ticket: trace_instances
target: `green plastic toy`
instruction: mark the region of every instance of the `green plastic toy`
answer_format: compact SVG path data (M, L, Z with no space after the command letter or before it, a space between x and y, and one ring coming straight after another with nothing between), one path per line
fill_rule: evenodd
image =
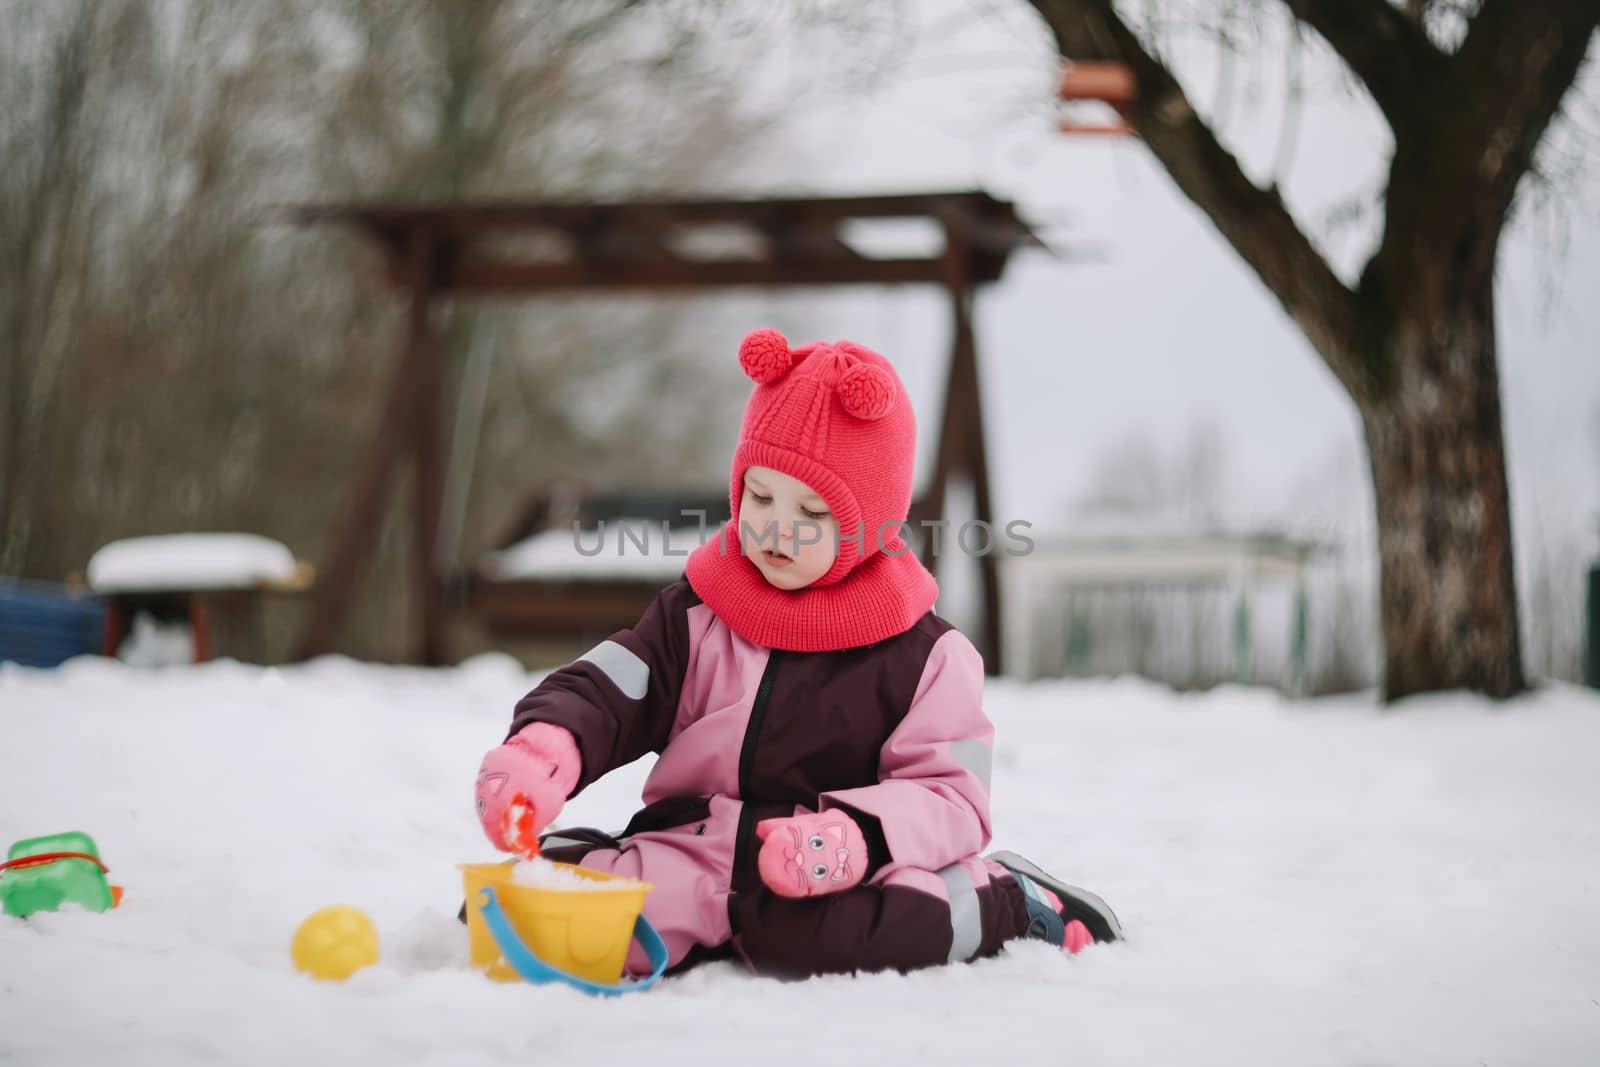
M110 885L105 877L108 869L100 859L96 844L87 833L72 831L18 841L9 848L5 862L0 863L0 905L6 914L24 918L38 911L56 910L68 902L90 911L106 911L120 903L123 887Z

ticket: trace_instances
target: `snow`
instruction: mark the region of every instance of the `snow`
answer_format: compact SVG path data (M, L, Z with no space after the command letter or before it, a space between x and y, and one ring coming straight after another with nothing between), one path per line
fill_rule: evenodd
M566 865L536 857L532 859L519 861L514 866L511 879L518 885L533 888L563 891L602 892L637 889L640 883L636 880L624 878L599 879L576 874Z
M295 576L295 558L283 543L258 535L235 533L191 533L138 537L112 542L99 549L89 560L87 575L90 587L98 593L174 591L251 588L265 584L290 582Z
M129 633L116 648L116 657L132 667L154 667L195 662L195 648L193 628L187 620L160 622L147 613L138 611L133 618Z
M1131 940L1068 957L1037 942L1016 943L996 959L921 972L778 983L720 962L613 1001L562 988L493 984L468 968L458 863L494 861L472 814L472 780L483 750L501 738L512 702L535 681L506 656L488 655L447 670L373 667L334 657L274 670L224 661L152 672L85 657L52 671L0 666L0 840L81 827L93 835L127 899L117 911L0 918L0 1063L251 1064L783 1063L792 1044L854 1062L1280 1064L1581 1064L1600 1055L1600 826L1593 816L1600 798L1600 696L1556 686L1499 708L1463 694L1434 697L1384 712L1369 694L1291 704L1266 691L1231 687L1185 696L1136 680L989 685L986 705L996 723L995 846L1013 849L1108 898ZM291 969L287 945L305 915L336 902L364 908L381 930L384 960L342 985L316 983ZM617 829L634 808L647 763L608 776L569 806L562 823Z

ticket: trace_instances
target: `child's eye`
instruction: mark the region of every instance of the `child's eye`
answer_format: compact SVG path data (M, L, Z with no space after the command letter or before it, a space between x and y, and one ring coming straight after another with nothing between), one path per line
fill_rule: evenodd
M771 503L771 497L757 493L753 490L749 490L751 497L759 504L765 505Z
M825 510L819 512L815 512L810 509L802 507L803 514L808 518L815 520L820 520L825 518L831 513Z

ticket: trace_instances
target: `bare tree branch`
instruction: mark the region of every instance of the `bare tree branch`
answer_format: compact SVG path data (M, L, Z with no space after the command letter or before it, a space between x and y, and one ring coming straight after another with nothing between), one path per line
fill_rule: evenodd
M1441 311L1454 295L1419 285L1419 279L1441 277L1431 266L1443 248L1469 277L1490 278L1501 234L1519 183L1531 166L1535 150L1578 71L1600 18L1600 5L1590 0L1487 0L1459 50L1449 59L1446 73L1423 102L1425 121L1396 141L1385 204L1385 236L1362 281L1363 295L1374 298L1373 309L1395 314L1404 303Z
M1600 4L1592 0L1485 0L1482 10L1472 22L1467 37L1452 62L1448 90L1432 110L1446 127L1438 145L1451 148L1454 177L1486 192L1485 208L1502 218L1509 209L1518 183L1531 165L1533 153L1578 72L1600 21Z
M1283 0L1295 17L1321 35L1368 89L1392 128L1398 131L1415 125L1423 116L1419 106L1425 88L1443 75L1446 57L1430 43L1419 23L1384 0Z
M1355 298L1302 233L1276 191L1255 186L1193 108L1173 74L1145 49L1108 0L1031 0L1054 34L1062 55L1077 59L1113 59L1129 65L1139 92L1130 122L1187 197L1200 207L1285 307L1344 385L1357 397L1367 394L1370 382L1364 359L1345 345L1359 319Z

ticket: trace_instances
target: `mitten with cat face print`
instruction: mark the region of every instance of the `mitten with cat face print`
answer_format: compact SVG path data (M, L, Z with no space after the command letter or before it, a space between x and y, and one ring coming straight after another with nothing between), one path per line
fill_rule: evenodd
M800 898L837 892L852 888L861 881L868 867L868 852L865 839L857 823L845 812L834 810L821 813L766 819L756 825L755 832L763 843L757 858L758 869L763 882L774 892L785 897Z

